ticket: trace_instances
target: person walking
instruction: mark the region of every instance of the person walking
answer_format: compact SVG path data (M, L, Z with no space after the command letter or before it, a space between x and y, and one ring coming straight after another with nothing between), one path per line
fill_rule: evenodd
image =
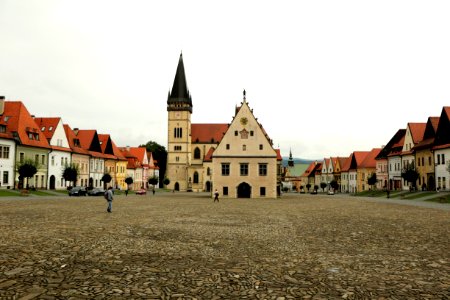
M219 202L219 191L218 193L217 188L214 193L215 197L214 198L214 202L217 202L215 201Z
M111 213L112 212L112 208L113 194L112 187L109 187L105 193L105 197L108 203L107 212Z

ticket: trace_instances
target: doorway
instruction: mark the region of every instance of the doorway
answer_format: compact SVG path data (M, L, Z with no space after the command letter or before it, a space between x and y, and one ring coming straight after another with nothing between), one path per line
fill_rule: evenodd
M251 187L248 183L242 182L237 188L237 197L240 198L250 198L251 196Z

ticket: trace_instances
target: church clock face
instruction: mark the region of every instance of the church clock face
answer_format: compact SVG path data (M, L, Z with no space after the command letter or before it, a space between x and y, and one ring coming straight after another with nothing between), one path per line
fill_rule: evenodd
M242 125L246 125L248 123L248 119L246 117L242 117L240 120L240 122Z
M178 111L175 115L176 118L179 119L181 115Z

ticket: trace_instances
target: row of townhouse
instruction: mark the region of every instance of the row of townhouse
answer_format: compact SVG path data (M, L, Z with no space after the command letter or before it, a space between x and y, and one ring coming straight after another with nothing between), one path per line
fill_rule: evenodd
M112 179L109 185L114 187L124 189L128 187L124 180L129 176L139 185L132 185L133 189L147 187L147 181L149 177L155 176L159 177L159 170L151 154L146 151L145 147L127 147L128 151L122 151L114 142L109 134L100 134L95 130L81 130L77 128L72 129L68 124L64 124L60 118L33 117L21 101L5 101L5 97L0 96L0 188L17 188L32 187L40 189L65 189L74 183L65 181L62 175L65 168L72 164L78 166L78 178L76 184L90 188L103 187L102 177L106 174L111 175ZM18 165L27 160L33 160L38 166L36 175L29 179L21 178L17 170ZM137 161L130 167L130 159Z
M443 107L440 117L429 117L426 123L408 123L405 129L398 129L386 145L381 148L375 148L369 151L354 151L347 157L334 157L326 158L321 162L312 162L298 180L300 187L308 184L312 187L316 186L320 187L322 182L326 184L325 191L331 188L330 184L333 180L337 181L339 192L354 193L372 189L368 182L370 176L376 175L376 189L407 190L415 187L425 190L450 190L450 107ZM413 185L402 178L402 172L410 167L418 173L417 182Z

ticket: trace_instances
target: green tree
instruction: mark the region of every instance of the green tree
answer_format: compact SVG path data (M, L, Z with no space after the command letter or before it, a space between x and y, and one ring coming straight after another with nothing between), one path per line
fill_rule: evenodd
M166 177L165 177L163 181L163 183L166 187L169 183L170 185L170 179Z
M102 176L101 181L105 182L104 183L104 189L108 188L107 187L107 184L111 182L112 178L112 176L108 173L106 173Z
M28 180L36 174L39 167L38 163L37 163L33 160L29 159L25 159L23 162L18 164L17 169L18 172L22 179L23 178L27 178L27 181L26 186L28 189Z
M377 178L376 173L372 173L370 177L369 177L367 181L368 185L370 185L372 188L372 190L374 186L377 182Z
M337 181L338 180L333 179L330 183L330 186L334 189L332 190L337 191L339 187L339 185Z
M164 146L159 145L158 143L153 141L149 141L144 145L140 145L140 147L146 147L147 152L151 152L153 157L157 162L157 164L159 168L160 176L161 178L165 178L166 169L167 157L167 152ZM160 182L160 187L162 187L163 182Z
M148 179L148 183L154 186L157 184L158 184L159 180L160 179L156 176L153 176Z
M415 169L415 167L413 163L408 163L402 171L401 176L401 177L411 185L409 186L415 189L417 180L419 178L419 174Z
M311 188L311 184L309 183L307 183L306 186L308 193L310 189Z
M327 183L323 182L321 182L320 185L320 186L322 189L324 193L324 189L327 187Z
M133 184L134 181L132 177L128 177L125 179L125 183L128 185L127 189L129 189L129 187L132 183Z
M70 165L67 165L64 167L62 176L65 180L66 181L72 182L72 185L75 186L76 184L79 172L79 169L78 164L71 163Z

